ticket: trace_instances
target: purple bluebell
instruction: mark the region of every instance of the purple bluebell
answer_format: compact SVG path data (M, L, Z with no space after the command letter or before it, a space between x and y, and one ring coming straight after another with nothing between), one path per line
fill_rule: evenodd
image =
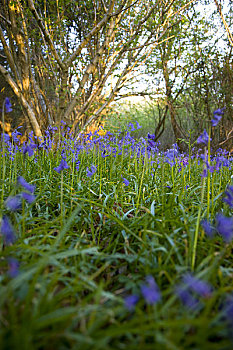
M225 242L229 243L233 238L233 217L226 217L220 213L216 216L217 227L216 225L216 227L218 232L223 238Z
M36 198L34 195L26 192L22 192L21 194L24 200L25 199L29 204L30 202L30 204L34 202Z
M4 238L6 245L9 245L13 243L16 239L14 230L11 223L9 219L5 214L2 218L1 224L0 231Z
M86 172L88 177L90 177L94 175L97 169L94 165L92 165L90 171L88 167L87 166Z
M225 202L232 208L233 208L233 186L228 186L226 191L225 193L226 197L222 200Z
M23 148L23 154L29 153L28 154L29 157L33 156L34 152L33 148L29 145L25 145Z
M14 278L18 276L19 272L19 263L17 259L13 258L9 258L7 259L8 261L8 275L12 278Z
M145 300L148 304L152 305L156 303L161 299L161 295L158 287L153 277L151 276L147 276L146 280L147 284L143 284L141 287L141 291L143 296Z
M211 121L213 127L217 126L222 117L224 113L225 107L224 108L215 110L213 114L213 119Z
M206 178L207 176L207 170L208 169L204 168L202 173L201 176L202 178Z
M203 297L208 297L211 295L212 291L212 289L210 285L206 282L201 280L189 273L188 273L183 276L183 283L189 288L198 294Z
M131 295L127 297L126 297L124 301L125 301L125 307L130 311L132 311L135 307L139 299L140 298L136 295Z
M7 96L5 99L5 109L6 113L8 113L12 111L12 105L9 98Z
M69 167L69 166L65 160L63 159L61 159L61 161L58 167L55 167L54 170L59 173L65 169L68 169Z
M127 126L127 129L133 131L135 131L136 130L133 124L133 123L130 122Z
M155 134L151 134L149 132L147 136L148 140L150 139L154 140L155 138Z
M80 162L81 163L78 159L76 163L75 162L76 166L75 164L76 171L79 171L80 166Z
M21 133L17 130L21 128L22 127L19 127L13 131L12 134L12 138L15 143L21 142L20 141L19 135L20 136L22 136L22 133Z
M6 133L3 134L2 132L1 137L1 141L5 141L3 142L6 143L10 142L10 136Z
M205 143L203 144L208 145L209 136L206 130L204 130L203 134L202 134L198 137L197 142L198 144Z
M215 170L215 166L212 166L211 163L210 163L207 161L205 162L207 170L211 173L213 173Z
M142 126L137 122L139 121L135 121L137 128L138 129L142 128Z
M198 299L191 294L187 289L187 287L179 285L177 287L176 285L175 291L176 295L180 298L181 302L188 308L194 310L198 307L199 307L200 303Z
M129 182L126 178L122 177L123 182L125 185L126 186L130 185L129 184Z
M226 299L225 307L224 309L225 315L227 319L233 327L233 294L229 295L228 295Z
M22 176L20 176L17 178L17 182L19 186L20 184L23 188L31 193L34 193L35 189L35 185L32 185L27 182Z
M10 210L11 211L16 211L20 209L21 209L22 205L21 197L19 194L15 196L10 196L6 199L5 204L6 208Z
M213 237L214 235L215 230L212 225L211 225L207 219L203 219L201 222L201 224L205 232L208 237Z

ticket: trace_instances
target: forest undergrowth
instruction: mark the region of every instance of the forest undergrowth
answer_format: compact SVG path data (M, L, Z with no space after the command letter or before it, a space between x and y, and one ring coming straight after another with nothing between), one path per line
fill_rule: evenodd
M39 143L32 134L22 146L19 141L19 129L12 133L12 137L2 134L0 191L1 201L0 320L0 349L63 349L188 349L232 350L233 346L233 273L232 262L233 216L232 157L221 148L212 156L210 135L205 130L194 145L189 145L189 152L185 154L180 152L176 144L166 151L160 151L158 143L154 142L154 136L149 134L146 138L134 139L133 133L141 125L130 123L123 137L108 131L101 135L97 132L75 138L62 123L60 129L51 127L46 131L44 141ZM214 128L224 111L218 110L213 119L212 124Z

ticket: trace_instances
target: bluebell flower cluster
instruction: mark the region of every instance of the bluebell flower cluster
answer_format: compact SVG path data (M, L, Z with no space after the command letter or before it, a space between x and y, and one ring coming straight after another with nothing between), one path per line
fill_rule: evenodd
M175 286L174 291L181 301L186 308L195 310L201 308L202 299L206 299L212 297L213 289L211 285L205 281L202 280L190 273L186 273L183 277L181 283ZM150 305L154 305L161 301L161 293L157 284L152 276L146 276L146 283L142 284L140 288L141 290L141 294L146 303ZM134 294L126 297L124 301L125 301L125 307L130 311L134 310L136 305L140 299L139 295Z
M81 153L96 150L100 153L101 158L122 156L126 157L130 155L131 159L136 156L136 160L147 158L156 159L156 165L160 168L162 163L167 163L172 167L179 164L179 171L188 165L189 159L186 155L180 152L176 143L172 148L164 152L159 150L159 142L155 142L155 134L148 134L146 138L141 137L139 140L135 140L131 134L132 129L135 130L141 126L137 122L135 126L133 123L129 125L129 129L122 137L121 133L114 135L110 131L100 135L96 132L92 133L91 132L86 135L80 134L78 140L72 133L66 134L63 128L63 135L59 142L56 141L55 133L58 127L49 127L45 132L45 137L43 142L35 143L36 138L31 132L27 142L25 141L21 146L19 143L20 132L18 130L13 133L15 135L11 139L5 135L5 139L7 153L12 161L18 151L33 158L34 162L37 162L38 151L43 149L46 153L51 152L61 152L61 163L53 169L59 173L69 168L67 159L71 159L72 164L74 161L76 171L80 171L80 159ZM206 163L203 176L207 176L207 172L219 171L222 166L231 167L231 159L220 150L218 155L211 159L210 163ZM206 130L200 137L201 141L208 143L208 136ZM87 174L89 178L95 173L88 167ZM196 153L196 157L203 157ZM154 175L152 170L151 177ZM66 125L62 124L62 128ZM204 163L207 160L203 159Z

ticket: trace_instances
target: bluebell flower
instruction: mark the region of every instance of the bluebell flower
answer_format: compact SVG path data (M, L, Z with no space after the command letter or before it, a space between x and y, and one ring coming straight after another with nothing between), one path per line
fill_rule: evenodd
M36 197L32 194L26 192L22 192L22 194L21 194L24 199L29 203L31 204L32 203L35 201Z
M126 178L122 177L123 182L127 187L129 184L129 182Z
M210 285L208 283L197 278L191 274L189 273L188 273L183 276L183 281L186 286L198 294L203 297L208 297L211 295L212 289Z
M136 295L131 295L127 297L126 297L124 301L125 301L125 307L130 311L132 311L135 307L135 306L137 303L139 299L140 298Z
M68 169L69 167L69 166L65 160L63 159L62 158L59 166L54 168L55 171L59 173L65 169Z
M156 303L161 299L161 295L158 287L153 277L151 276L147 276L146 280L147 284L141 286L141 291L143 296L145 300L148 304L152 305Z
M200 303L198 299L191 294L187 289L187 287L179 285L175 287L175 292L180 299L183 304L188 308L194 310L198 307L199 307Z
M216 227L218 232L223 238L225 242L229 243L233 238L233 217L226 217L223 215L219 213L216 217L217 225Z
M32 149L36 148L31 145L25 145L23 148L23 154L29 153L28 154L29 157L33 156L34 152L34 150Z
M207 176L207 170L208 169L204 168L202 173L201 176L202 178L206 178Z
M16 241L15 234L14 230L9 219L5 214L2 218L0 230L1 234L4 236L4 240L7 246L8 245L14 243L15 239Z
M17 259L13 258L8 258L8 267L9 267L8 271L8 275L12 278L14 278L18 276L19 272L19 263Z
M204 219L201 222L201 224L205 232L208 237L213 237L215 230L211 225L208 220Z
M224 310L225 315L227 319L233 327L233 294L227 296Z
M76 167L76 171L79 171L80 163L82 163L78 160L75 164L76 164L75 169Z
M1 141L5 143L9 143L10 141L10 136L6 133L3 134L2 132L1 137Z
M203 134L202 134L198 137L197 142L198 144L205 143L203 144L208 145L209 136L206 130L204 130ZM211 139L210 140L211 142Z
M22 127L19 127L12 132L12 137L13 141L17 143L18 142L20 141L19 136L22 136L22 132L21 134L18 130L19 129Z
M25 189L31 193L34 193L35 189L35 186L30 184L21 176L20 175L17 179L18 186L19 185L20 185Z
M5 109L6 113L8 113L12 111L12 105L9 98L7 96L5 99Z
M222 117L224 113L225 107L224 108L215 110L213 114L213 119L211 120L212 126L215 126L213 127L217 126Z
M135 127L134 127L133 123L130 122L127 126L127 129L133 131L135 131Z
M233 186L228 186L226 191L225 193L226 197L222 200L225 202L232 208L233 208Z
M20 209L21 209L22 206L21 197L19 194L15 196L9 196L5 202L5 204L6 208L12 211L16 211Z
M138 129L142 128L143 127L139 125L138 121L135 121L137 128Z
M149 132L147 136L148 140L150 139L154 140L155 138L155 134L151 134Z
M97 169L94 165L92 165L90 171L88 167L87 166L86 173L87 171L87 176L90 177L94 175Z

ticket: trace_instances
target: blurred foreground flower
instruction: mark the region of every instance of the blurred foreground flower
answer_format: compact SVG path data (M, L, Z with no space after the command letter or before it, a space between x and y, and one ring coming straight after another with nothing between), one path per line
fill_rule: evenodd
M218 232L223 238L225 242L229 243L233 238L233 217L226 217L223 215L219 213L216 217L217 225L216 227Z
M21 201L21 197L19 194L17 195L13 197L14 196L9 196L5 202L5 204L6 208L10 210L11 211L16 211L20 209L21 209L22 205Z
M199 300L192 295L187 289L187 287L179 285L177 287L176 285L175 291L176 295L180 298L181 301L187 308L195 310L199 305Z
M0 231L4 238L6 245L9 245L13 243L16 239L14 230L9 219L5 214L2 218L1 224Z
M212 292L212 287L206 282L196 277L189 273L188 273L183 276L182 283L178 285L175 287L175 291L176 295L180 298L181 302L188 308L194 310L198 309L201 305L200 301L197 296L199 295L200 297L207 298L211 296Z
M208 283L197 278L191 274L187 273L189 274L184 275L183 279L183 283L189 288L198 294L203 297L209 297L211 294L211 287Z
M230 295L228 295L226 299L226 303L224 311L225 311L225 315L227 319L233 327L233 294Z
M26 192L22 192L22 195L23 199L24 199L30 204L34 202L36 198L34 195Z
M147 284L141 286L141 291L144 298L147 303L152 305L156 303L161 299L161 295L158 287L153 277L151 276L147 276L146 280Z
M19 176L17 179L17 183L23 187L25 189L31 193L34 193L35 189L35 186L28 183L27 182L22 176Z
M19 263L17 259L13 258L8 258L8 264L9 268L8 271L8 275L12 278L16 278L19 273Z
M205 232L208 237L213 237L215 232L215 230L213 226L208 222L209 221L205 219L201 221L201 224Z
M136 295L131 295L125 298L125 305L128 310L131 311L135 308L135 306L137 303L139 299L140 298Z
M228 186L226 191L225 193L226 197L222 200L225 202L229 205L229 207L233 208L233 186Z

